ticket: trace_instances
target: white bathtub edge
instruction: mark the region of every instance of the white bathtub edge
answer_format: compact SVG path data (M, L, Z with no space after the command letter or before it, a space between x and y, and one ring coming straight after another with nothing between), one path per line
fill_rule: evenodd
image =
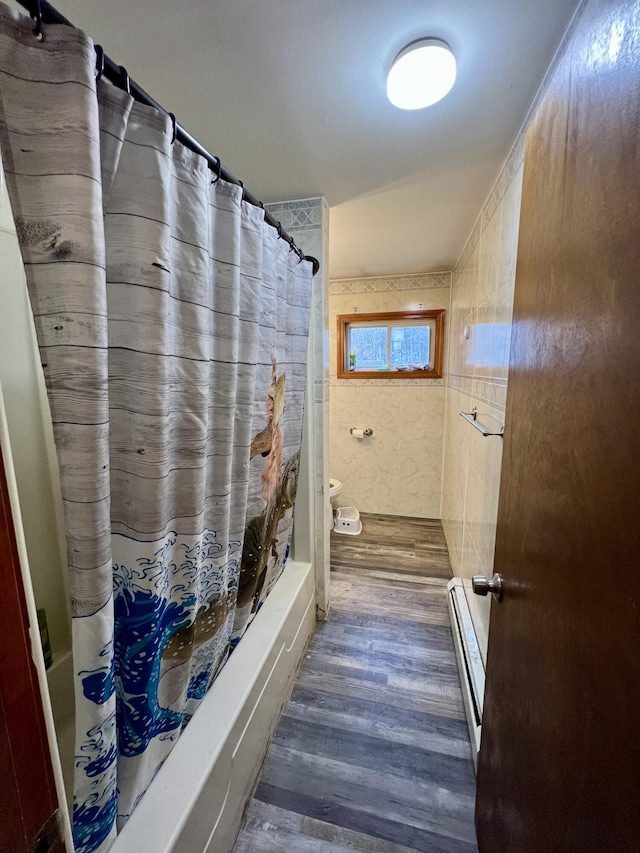
M239 645L207 694L199 709L111 849L110 853L230 853L240 826L244 808L253 790L266 750L286 701L301 658L315 624L315 579L311 563L290 562ZM207 734L212 726L218 734L214 740Z

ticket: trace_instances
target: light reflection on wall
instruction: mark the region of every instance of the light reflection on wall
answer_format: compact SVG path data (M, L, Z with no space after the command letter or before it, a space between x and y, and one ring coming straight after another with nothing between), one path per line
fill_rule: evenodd
M637 28L629 27L626 20L617 17L617 12L615 8L603 9L599 22L594 22L592 27L593 35L586 47L586 53L577 73L581 76L586 75L590 77L614 70L621 53L631 58L638 51L639 39Z
M511 325L507 323L481 323L472 325L467 354L467 365L482 366L497 368L506 367L508 363Z

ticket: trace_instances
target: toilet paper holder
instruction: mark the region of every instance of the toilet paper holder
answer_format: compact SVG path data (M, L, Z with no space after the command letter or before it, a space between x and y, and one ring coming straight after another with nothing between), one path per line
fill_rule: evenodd
M365 437L369 437L373 436L373 430L370 428L365 428L362 432L363 436ZM350 434L352 435L360 431L356 428L352 427L351 429L350 427Z

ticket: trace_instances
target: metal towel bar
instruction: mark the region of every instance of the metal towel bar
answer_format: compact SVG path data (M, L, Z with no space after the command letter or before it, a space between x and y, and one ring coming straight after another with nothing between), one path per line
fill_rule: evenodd
M468 422L476 429L481 432L484 437L495 436L503 437L504 433L504 422L500 427L499 432L491 431L482 426L477 420L478 412L477 408L475 406L470 413L460 412L460 416L464 418Z

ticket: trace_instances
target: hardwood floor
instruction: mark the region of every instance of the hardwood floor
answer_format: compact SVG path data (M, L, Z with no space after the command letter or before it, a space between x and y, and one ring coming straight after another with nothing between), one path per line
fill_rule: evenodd
M452 575L440 521L363 514L363 531L359 537L331 534L331 612L329 622L320 624L310 643L291 698L280 721L234 853L408 853L470 853L477 850L474 826L475 777L447 609L446 582Z

